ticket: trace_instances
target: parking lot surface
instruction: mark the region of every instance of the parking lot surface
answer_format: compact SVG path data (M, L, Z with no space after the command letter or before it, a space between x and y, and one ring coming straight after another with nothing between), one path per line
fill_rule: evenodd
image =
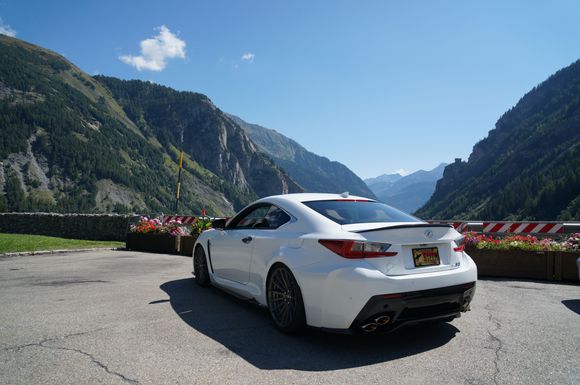
M311 330L299 336L285 336L272 327L267 310L232 297L214 288L198 288L191 279L191 257L121 251L100 251L49 255L0 258L0 384L358 384L580 384L580 285L504 280L479 280L471 312L449 324L433 324L411 327L390 335L367 338L329 334Z

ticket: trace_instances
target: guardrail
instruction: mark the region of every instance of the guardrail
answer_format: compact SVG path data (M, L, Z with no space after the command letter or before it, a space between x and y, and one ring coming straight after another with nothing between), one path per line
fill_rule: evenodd
M566 234L580 232L580 222L567 222L545 221L458 221L436 220L430 220L429 223L438 224L445 224L452 225L458 232L471 231L489 234L518 234L541 235Z

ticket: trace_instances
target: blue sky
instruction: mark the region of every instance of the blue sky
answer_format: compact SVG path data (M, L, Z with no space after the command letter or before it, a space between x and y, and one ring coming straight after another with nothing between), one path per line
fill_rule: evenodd
M119 78L148 80L178 89L205 93L222 110L235 114L247 121L275 129L318 154L342 162L363 178L397 170L431 169L440 163L468 157L474 144L486 136L501 114L513 106L528 91L556 71L580 58L580 1L517 1L254 1L250 0L174 1L60 1L0 0L0 31L56 51L90 74L98 73ZM152 38L143 53L139 44Z

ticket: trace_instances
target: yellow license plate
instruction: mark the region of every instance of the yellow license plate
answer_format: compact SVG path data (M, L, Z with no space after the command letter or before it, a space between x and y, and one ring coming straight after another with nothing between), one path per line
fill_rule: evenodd
M412 253L415 266L416 267L431 266L440 264L440 260L437 246L432 248L424 248L412 249Z

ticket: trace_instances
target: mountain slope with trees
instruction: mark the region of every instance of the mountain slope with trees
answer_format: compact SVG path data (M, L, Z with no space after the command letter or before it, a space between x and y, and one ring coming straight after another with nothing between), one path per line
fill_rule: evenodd
M137 81L127 82L111 78L92 78L56 53L5 35L0 36L0 211L121 212L172 212L182 134L185 155L180 212L193 213L206 208L211 215L229 215L258 196L302 190L248 139L244 132L203 95L179 92L157 85Z
M467 162L459 160L445 168L443 177L438 183L433 196L416 214L422 217L448 219L517 220L580 220L580 60L556 73L528 93L511 109L501 117L485 139L476 144Z
M373 193L360 178L343 164L315 154L307 150L298 143L274 130L254 124L247 123L237 116L229 115L229 117L245 130L249 137L266 153L298 183L308 192L318 192L341 193L347 191L352 194L366 197L375 198Z

